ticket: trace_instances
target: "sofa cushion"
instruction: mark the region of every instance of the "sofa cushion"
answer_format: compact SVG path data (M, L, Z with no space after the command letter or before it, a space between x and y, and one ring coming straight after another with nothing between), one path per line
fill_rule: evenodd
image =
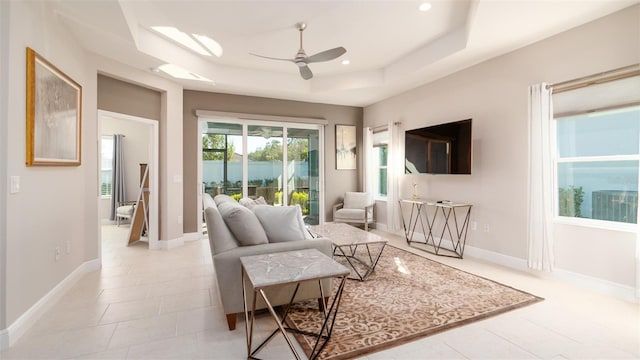
M302 208L298 205L294 205L300 209L299 213L298 220L300 228L303 230L306 239L315 239L314 235L310 232L306 225L302 216Z
M305 232L305 228L301 226L302 220L301 211L298 206L281 206L257 205L254 209L254 213L262 225L270 243L296 241L306 239Z
M218 208L225 223L229 228L240 245L245 246L264 244L268 243L268 239L259 220L258 219L251 210L239 205L237 202L233 201L233 203L224 201L218 204Z
M344 209L340 209L335 212L335 217L339 220L359 220L363 221L365 218L365 210L363 209L348 209L342 208ZM369 219L372 217L370 213L368 217ZM334 221L336 220L335 218Z
M218 209L215 205L205 208L205 221L207 225L207 232L210 244L211 250L213 254L218 254L238 247L238 243L224 221Z

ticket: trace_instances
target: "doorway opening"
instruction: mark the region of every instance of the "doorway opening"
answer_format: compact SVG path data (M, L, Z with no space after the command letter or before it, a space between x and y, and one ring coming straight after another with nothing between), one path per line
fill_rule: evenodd
M101 152L98 159L99 183L100 192L98 200L99 211L100 239L101 245L103 239L102 232L108 233L109 240L117 242L117 246L127 246L130 233L131 219L123 218L117 219L112 217L112 208L111 193L113 185L111 180L113 171L112 167L113 149L110 145L114 135L122 135L122 150L124 179L122 183L126 202L133 203L137 201L141 193L140 174L140 166L146 163L149 169L148 176L148 188L143 189L149 195L147 208L148 220L146 227L145 236L141 240L148 242L148 249L159 249L158 214L158 202L159 128L159 121L109 111L99 110L98 116Z

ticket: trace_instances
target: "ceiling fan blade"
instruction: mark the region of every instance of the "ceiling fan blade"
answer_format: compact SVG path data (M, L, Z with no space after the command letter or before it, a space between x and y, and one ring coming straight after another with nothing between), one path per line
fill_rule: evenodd
M306 58L307 63L320 62L332 60L339 57L345 53L346 53L346 49L343 47L339 47L321 52L308 57Z
M313 74L311 70L307 65L299 67L300 75L301 75L303 79L308 80L312 78L313 76Z
M264 56L252 53L249 54L251 55L263 58L274 60L278 60L285 61L294 62L294 59L290 59L278 58Z

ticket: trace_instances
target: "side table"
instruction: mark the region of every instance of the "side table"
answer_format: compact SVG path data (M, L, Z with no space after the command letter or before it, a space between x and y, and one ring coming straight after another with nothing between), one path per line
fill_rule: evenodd
M316 341L308 359L316 359L330 338L334 325L346 279L350 272L347 268L315 249L300 250L242 257L240 259L242 266L243 295L248 359L258 359L254 356L279 332L283 335L295 358L299 360L300 357L286 332L297 332L316 337ZM326 299L324 290L320 280L339 276L341 280L329 308L326 302L323 307L324 315L323 323L318 333L301 332L295 329L285 327L285 322L301 282L308 281L317 281L320 290L322 301ZM271 315L276 322L277 327L263 342L253 349L253 336L256 302L258 294L264 301ZM296 284L294 291L281 319L269 301L265 293L265 289L274 286L281 286L288 284ZM253 288L253 301L249 307L245 286L247 280ZM328 288L329 293L333 290Z
M472 205L459 203L435 201L423 199L399 200L403 227L407 244L417 243L427 246L420 249L436 255L459 258L463 258ZM419 222L424 237L424 241L414 239L415 232ZM403 203L411 206L409 218L405 220L404 212L402 210ZM441 221L437 222L439 213L441 216Z

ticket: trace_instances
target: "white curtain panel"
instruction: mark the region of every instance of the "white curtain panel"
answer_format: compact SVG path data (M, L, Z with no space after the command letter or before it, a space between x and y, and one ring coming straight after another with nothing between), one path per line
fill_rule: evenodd
M387 158L387 220L387 227L390 232L397 232L401 230L399 198L399 187L400 177L404 174L403 149L403 145L401 135L400 123L391 121L388 125L389 137L389 142Z
M528 216L528 267L540 271L552 271L554 266L553 233L552 228L553 208L553 191L552 187L554 170L551 155L552 144L551 133L553 116L551 94L546 83L529 86L529 176L528 203L529 207Z
M375 163L373 157L373 129L370 127L365 127L363 131L364 155L364 191L368 193L372 199L373 195L376 190L374 187Z

